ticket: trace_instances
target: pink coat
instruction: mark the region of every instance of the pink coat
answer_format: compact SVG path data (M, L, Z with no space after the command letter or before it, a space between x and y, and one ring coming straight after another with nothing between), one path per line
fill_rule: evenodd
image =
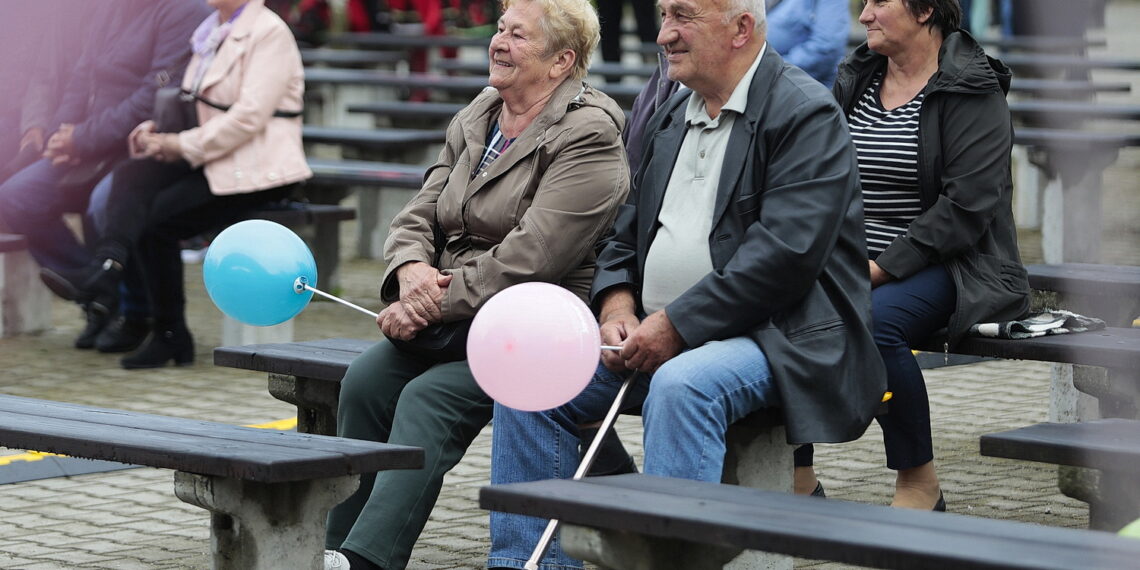
M214 103L231 106L224 112L199 102L197 108L200 126L180 133L179 140L184 157L193 167L203 166L212 193L219 196L264 190L304 180L312 176L302 148L301 119L272 117L275 110L298 111L303 107L304 73L300 55L292 33L278 16L264 6L264 0L250 0L233 24L230 34L220 46L201 83L200 95ZM190 90L201 61L195 54L186 72L183 87Z

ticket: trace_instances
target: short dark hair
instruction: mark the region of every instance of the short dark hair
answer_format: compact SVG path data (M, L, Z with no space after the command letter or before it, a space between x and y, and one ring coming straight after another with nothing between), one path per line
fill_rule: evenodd
M961 7L958 0L903 0L910 12L917 18L928 9L932 9L931 16L924 25L928 26L937 27L944 37L960 29L963 16Z

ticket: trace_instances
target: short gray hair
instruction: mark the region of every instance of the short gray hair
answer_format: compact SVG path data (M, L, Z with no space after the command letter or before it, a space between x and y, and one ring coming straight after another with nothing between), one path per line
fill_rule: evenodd
M725 0L725 13L726 21L743 13L747 12L753 14L756 20L755 30L763 30L766 23L766 5L765 0Z
M577 81L586 77L591 57L600 40L600 25L596 10L588 0L500 0L503 12L512 5L521 2L533 2L541 7L545 17L540 19L539 24L547 40L547 57L565 48L575 52L576 57L571 77Z

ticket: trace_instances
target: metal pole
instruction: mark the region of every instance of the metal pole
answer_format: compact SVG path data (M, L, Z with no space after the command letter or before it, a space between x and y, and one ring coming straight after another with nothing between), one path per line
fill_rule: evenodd
M592 464L604 438L615 422L627 392L637 375L637 371L633 371L621 386L610 409L598 429L599 436L594 438L572 479L577 480L583 478ZM556 519L551 519L539 541L524 567L527 570L538 570L538 564L548 548L560 522ZM611 350L621 347L602 347Z

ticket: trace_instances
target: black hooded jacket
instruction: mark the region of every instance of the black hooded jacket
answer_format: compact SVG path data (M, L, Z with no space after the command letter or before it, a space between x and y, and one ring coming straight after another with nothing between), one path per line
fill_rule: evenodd
M883 270L901 280L932 264L944 264L952 275L958 296L947 330L949 342L956 342L975 322L1016 319L1025 316L1029 308L1029 284L1020 259L1012 210L1012 178L1010 164L1013 134L1012 121L1005 98L1012 77L1008 67L989 56L967 32L957 31L946 36L939 53L939 68L926 85L919 123L919 190L923 213L875 260ZM888 58L870 50L865 42L842 63L832 92L848 116L860 94L868 88L876 72L885 68Z

